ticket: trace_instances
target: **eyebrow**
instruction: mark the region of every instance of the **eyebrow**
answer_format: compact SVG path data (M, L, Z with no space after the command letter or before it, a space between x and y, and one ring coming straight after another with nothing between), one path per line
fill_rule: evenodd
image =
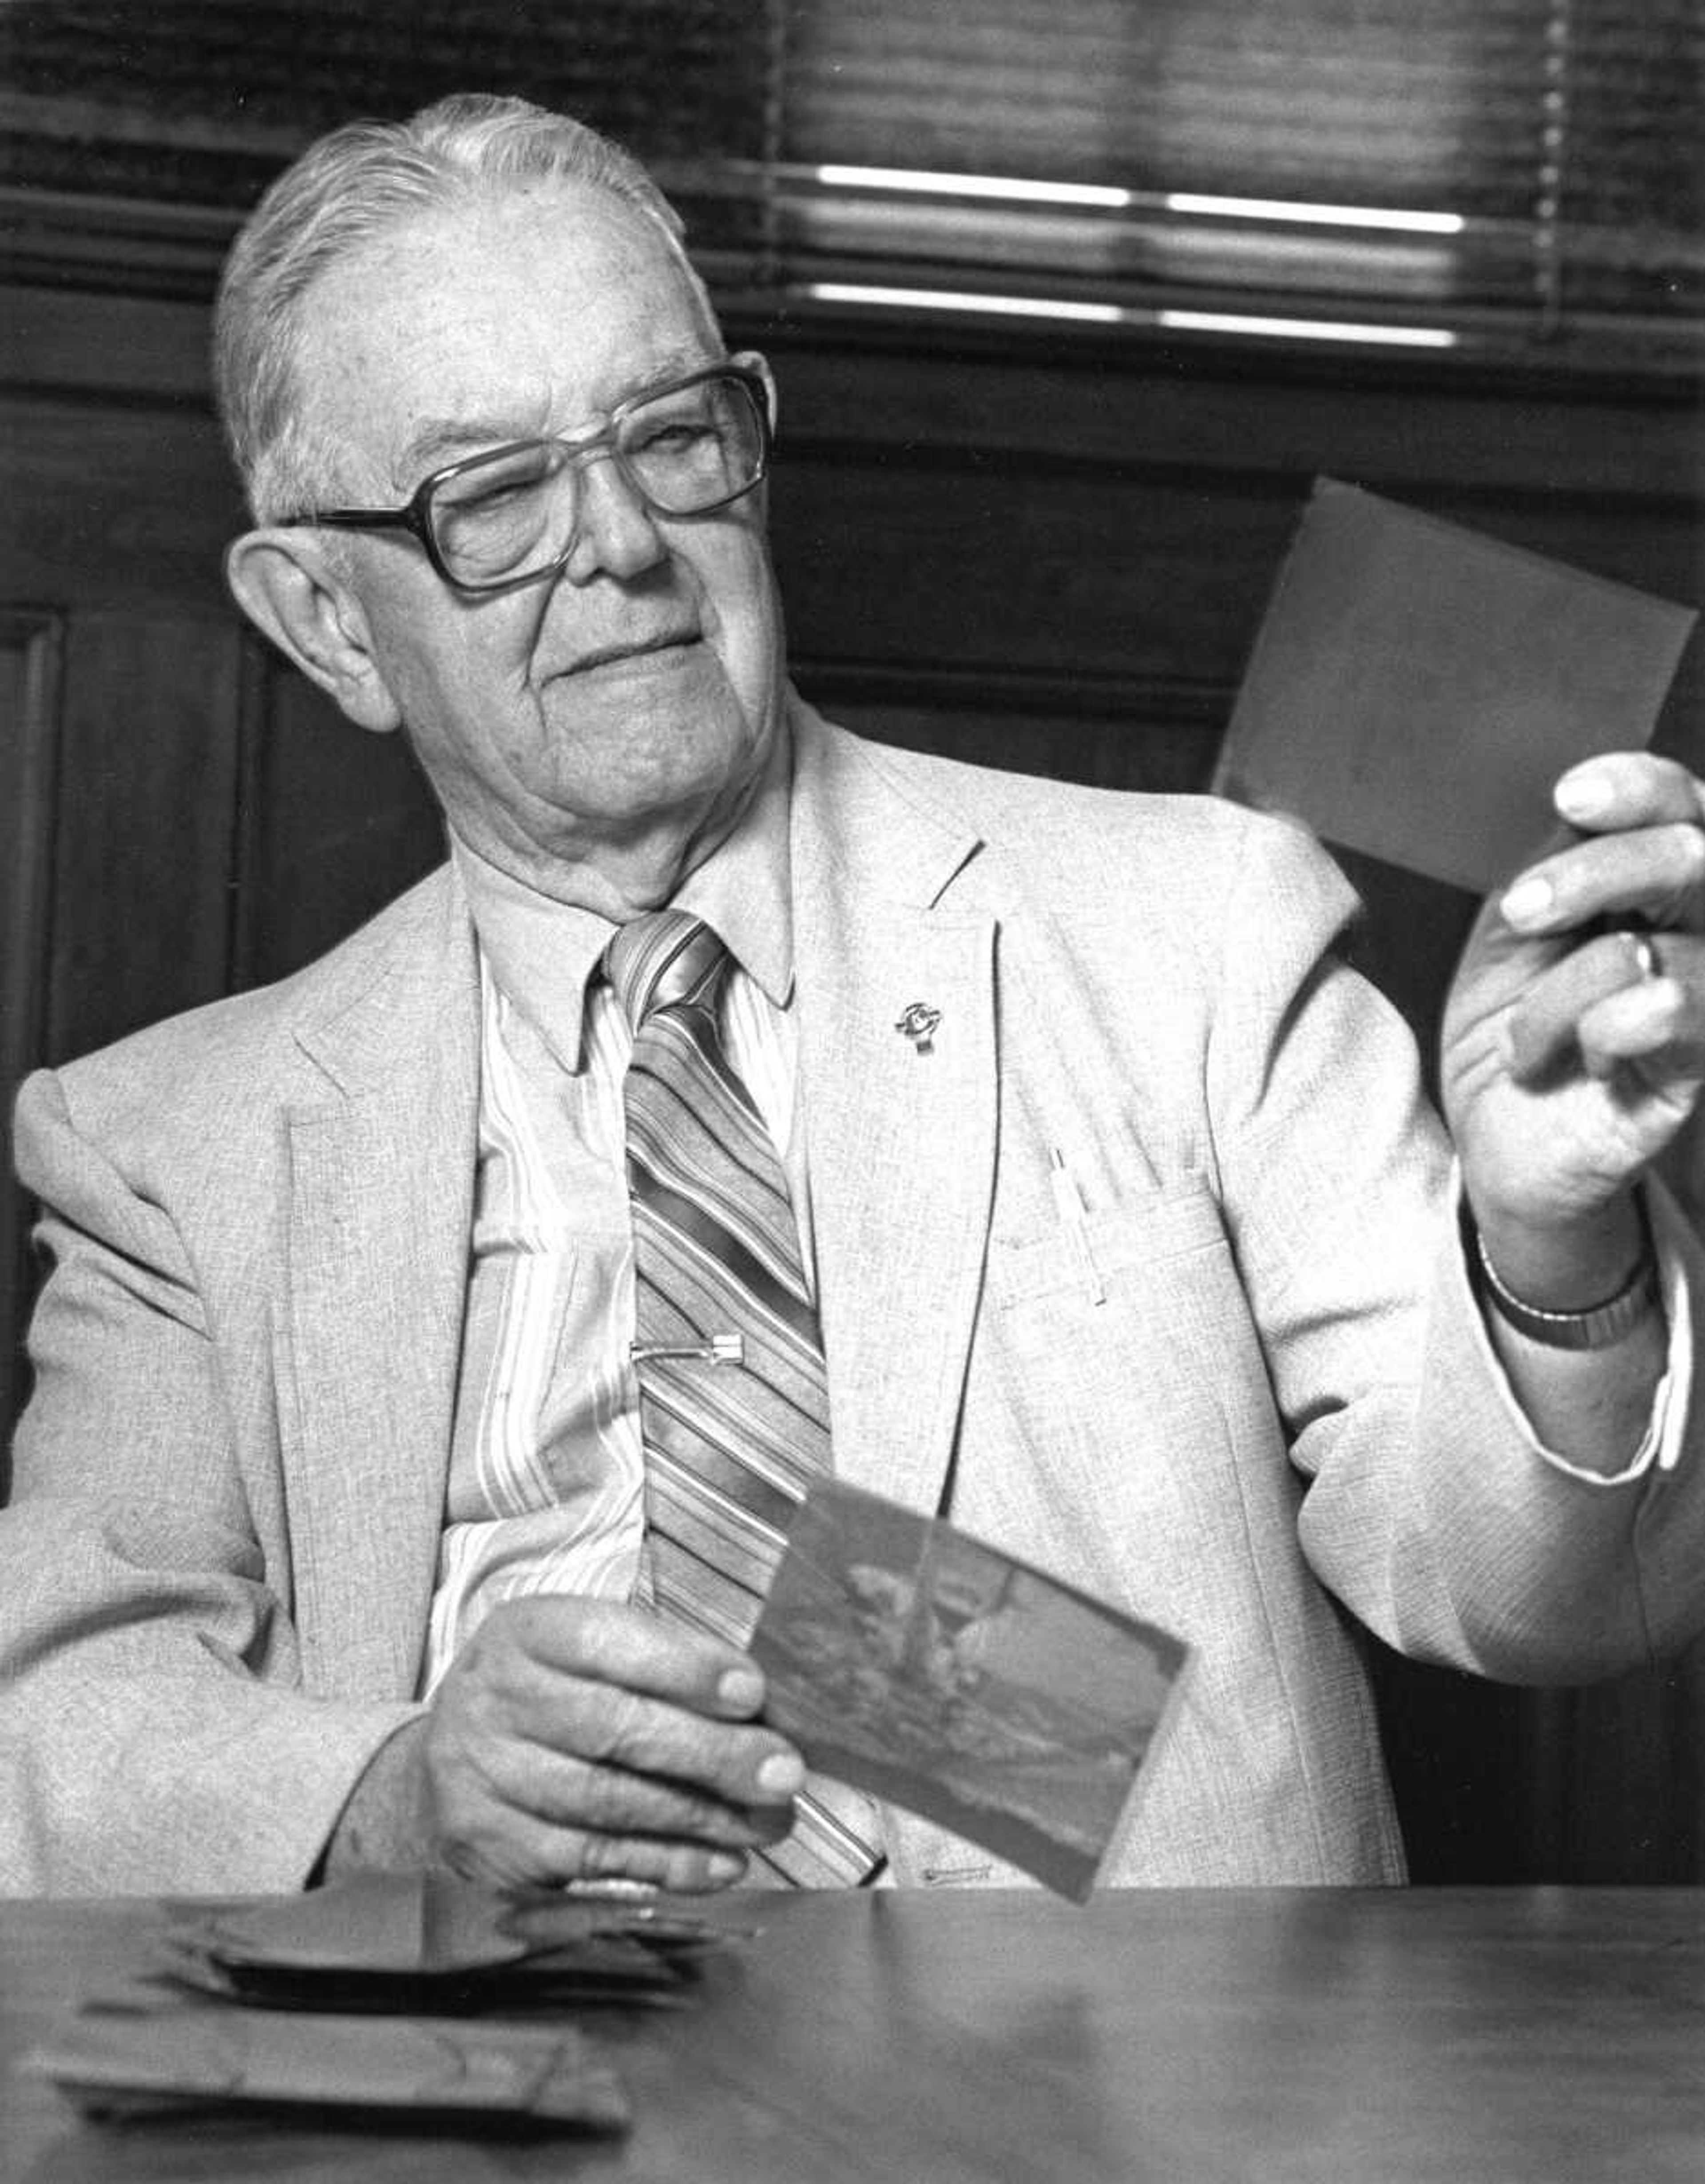
M395 474L400 490L460 455L514 441L541 437L537 413L526 418L499 416L471 421L464 417L446 416L425 420L407 443L398 459Z
M542 430L537 410L528 413L499 413L476 419L450 415L424 419L406 443L398 460L396 474L398 490L404 490L460 455L515 442L552 436ZM602 414L606 415L622 404L675 379L725 361L724 356L707 356L695 346L662 357L655 372L623 394Z

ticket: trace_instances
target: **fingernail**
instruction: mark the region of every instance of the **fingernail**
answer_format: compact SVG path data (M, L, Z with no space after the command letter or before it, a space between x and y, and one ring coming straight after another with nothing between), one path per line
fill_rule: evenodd
M793 1754L777 1753L766 1759L761 1766L757 1778L758 1787L765 1796L779 1798L794 1795L804 1786L806 1770L798 1758Z
M764 1690L762 1676L755 1669L742 1668L727 1671L719 1680L716 1691L719 1702L730 1711L745 1713L754 1713L762 1702Z
M1499 907L1506 922L1518 926L1542 922L1553 908L1554 894L1549 882L1532 875L1518 881L1504 894Z
M709 1853L705 1864L706 1881L710 1886L717 1887L728 1886L739 1880L747 1869L747 1861L744 1856L720 1852Z
M1589 821L1601 815L1611 803L1613 788L1602 773L1591 770L1567 773L1557 783L1554 792L1555 805L1565 818L1576 821Z

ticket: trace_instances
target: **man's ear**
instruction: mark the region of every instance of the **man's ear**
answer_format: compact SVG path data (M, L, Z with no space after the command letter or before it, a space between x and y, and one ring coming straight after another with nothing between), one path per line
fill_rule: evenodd
M730 359L736 365L756 372L765 385L770 427L773 436L779 422L778 394L773 373L766 357L756 351L743 351L735 354Z
M303 530L261 526L238 538L227 550L226 570L231 592L245 613L309 679L328 693L353 722L374 733L392 733L402 725L402 714L373 654L366 618L357 598L335 566L322 542Z

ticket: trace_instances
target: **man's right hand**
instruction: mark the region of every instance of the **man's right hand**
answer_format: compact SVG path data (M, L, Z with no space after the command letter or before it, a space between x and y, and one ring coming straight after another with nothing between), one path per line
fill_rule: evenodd
M744 1873L747 1849L785 1835L805 1769L794 1747L754 1720L763 1702L762 1674L746 1654L624 1604L557 1594L509 1602L489 1613L446 1674L425 1714L382 1746L353 1791L327 1847L326 1878L366 1865L433 1865L504 1886L554 1886L580 1879L626 1878L685 1892L726 1886Z

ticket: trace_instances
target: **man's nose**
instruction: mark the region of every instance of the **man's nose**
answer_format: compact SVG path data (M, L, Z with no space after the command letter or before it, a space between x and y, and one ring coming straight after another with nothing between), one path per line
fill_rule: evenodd
M590 450L576 465L575 532L565 571L571 582L584 584L600 573L631 579L663 558L666 549L650 510L627 478L611 449Z

